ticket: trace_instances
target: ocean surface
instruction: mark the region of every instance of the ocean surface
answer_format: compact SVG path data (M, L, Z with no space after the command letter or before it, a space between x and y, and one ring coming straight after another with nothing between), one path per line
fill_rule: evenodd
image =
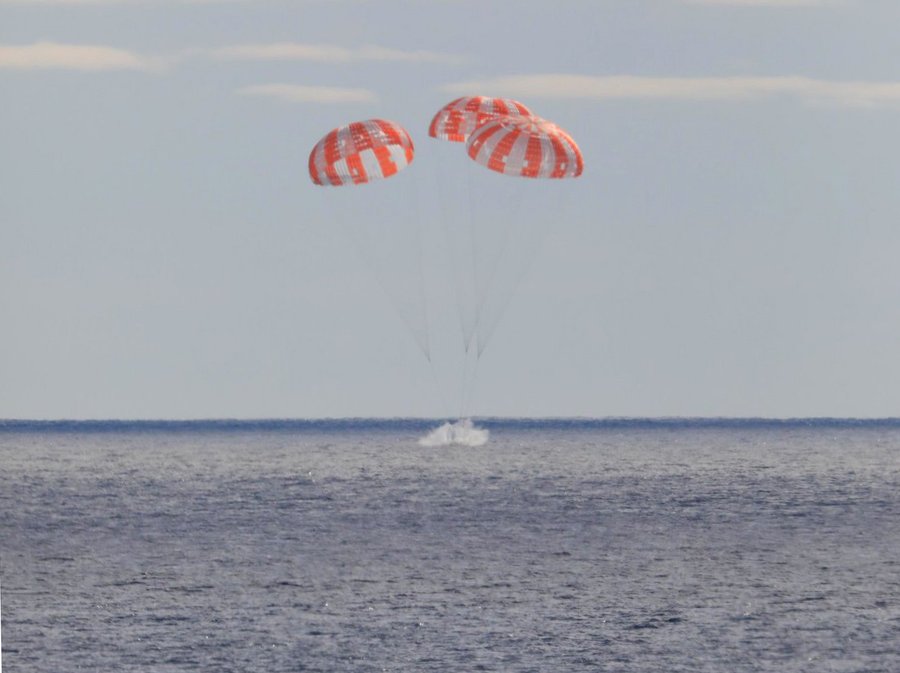
M438 421L0 422L0 590L2 594L2 664L4 673L128 672L450 671L831 672L900 672L900 422L719 420L486 421L475 421L491 433L483 446L421 446L419 441Z

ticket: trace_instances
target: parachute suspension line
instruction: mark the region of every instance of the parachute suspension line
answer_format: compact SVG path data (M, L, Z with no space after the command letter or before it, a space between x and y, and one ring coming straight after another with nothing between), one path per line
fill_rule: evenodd
M540 220L537 224L524 228L530 235L524 236L526 249L520 252L521 262L517 268L512 269L512 283L505 295L500 297L496 308L495 323L485 326L486 333L482 334L483 340L479 339L479 359L500 319L517 293L522 283L539 256L550 229L548 216ZM568 201L562 197L565 186L561 180L555 180L545 186L552 189L554 193L552 199L554 206L552 212L555 221L566 222L568 215Z
M473 338L473 345L465 355L464 362L464 374L460 402L460 418L464 418L469 417L476 383L478 359L477 358L477 334Z
M520 219L525 191L524 184L531 179L514 177L509 185L512 204L511 210L503 219L500 229L501 240L488 269L488 278L479 292L476 326L477 342L477 363L486 347L499 320L515 293L521 278L513 278L513 288L504 296L504 287L496 287L498 282L498 271L509 256L510 238L513 227ZM496 302L492 323L485 325L483 320L491 294L494 289L500 296L494 295ZM513 269L513 275L517 270Z
M424 267L425 254L423 237L423 230L426 221L420 192L416 187L417 183L413 181L413 197L416 216L415 234L418 257L417 263L419 279L419 291L426 329L426 356L433 384L439 399L441 414L445 415L451 408L437 374L435 362L430 353L430 329L431 323L429 319L428 306ZM443 212L440 217L441 225L446 237L446 217ZM438 188L440 192L439 199L443 200L444 194L440 178Z
M424 337L425 341L425 355L428 362L432 363L430 348L430 326L426 293L424 269L424 249L422 231L424 222L420 191L417 187L417 181L414 175L414 179L410 181L412 195L414 218L413 228L416 241L418 284L420 305L425 331Z
M344 212L344 216L338 218L345 236L356 250L358 260L368 269L389 305L407 328L418 348L426 359L430 359L430 350L427 325L424 313L424 301L418 301L421 305L410 315L410 307L397 292L396 283L392 284L386 260L380 256L386 252L385 241L373 228L373 222L383 223L389 216L389 211L382 208L370 206L368 211L364 213L358 210ZM416 282L414 276L422 276L417 259L417 268L407 267L409 275L407 286ZM409 230L409 216L399 222L400 228ZM420 253L407 250L407 255ZM362 185L355 189L365 189L368 185ZM421 320L422 325L416 324Z
M479 360L481 360L477 354L471 358L473 363L471 369L471 375L468 388L464 401L462 417L470 417L474 405L474 396L476 387L475 383L477 378ZM476 348L472 350L477 353L479 347L476 342ZM477 343L477 335L474 337Z
M469 359L468 352L466 351L463 358L463 371L462 384L460 389L459 406L459 418L465 418L466 400L466 396L468 383L469 369Z
M464 171L464 185L460 185L458 180L454 187L456 209L454 218L446 217L450 210L449 198L445 189L445 185L441 184L442 204L445 241L450 250L460 334L462 341L462 380L458 389L459 411L459 418L464 418L470 375L470 350L477 326L476 316L470 313L474 310L477 293L475 286L475 261L474 227L472 219L472 194L468 160L458 166ZM458 150L453 145L445 143L450 150ZM459 194L461 188L465 193Z
M444 416L444 412L450 411L451 406L448 402L443 390L439 383L435 368L434 362L430 357L428 358L429 368L431 373L433 384L439 398L441 407L441 415Z
M453 218L450 214L452 189L448 189L447 183L448 179L446 169L444 165L446 158L439 157L436 170L438 200L440 212L438 218L444 243L449 251L453 277L453 286L460 332L463 343L463 351L467 350L470 336L467 332L465 312L464 288L465 278L465 249L460 250L452 235L453 223ZM437 144L436 154L444 154L449 149L455 150L455 147L446 147L449 143L442 141Z
M475 168L473 164L467 162L465 173L466 193L466 230L471 256L471 268L469 269L473 291L474 311L474 322L471 333L464 336L465 342L465 351L467 355L477 332L481 305L478 274L479 262L478 246L474 216L472 173Z

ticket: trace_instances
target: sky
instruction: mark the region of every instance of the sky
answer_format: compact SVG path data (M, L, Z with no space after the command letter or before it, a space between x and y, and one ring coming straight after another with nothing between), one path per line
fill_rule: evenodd
M900 55L900 4L893 0L497 0L0 0L0 418L252 418L386 416L653 416L880 417L900 415ZM460 95L512 96L569 132L584 153L585 173L550 195L510 178L493 193L477 165L427 136L428 122L441 105ZM455 302L447 231L463 225L452 195L471 203L471 221L537 244L522 252L490 342L479 359L453 360ZM397 180L367 194L316 187L308 180L307 159L311 147L333 127L373 117L403 124L416 142L416 159ZM357 218L384 229L378 239L413 276L382 276L354 229ZM398 307L418 292L425 297L436 350L429 363Z

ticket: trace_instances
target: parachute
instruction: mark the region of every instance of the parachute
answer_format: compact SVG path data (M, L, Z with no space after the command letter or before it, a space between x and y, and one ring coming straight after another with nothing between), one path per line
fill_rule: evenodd
M316 185L327 187L345 187L328 199L327 213L344 228L346 236L355 246L361 260L367 264L408 329L426 359L431 358L417 224L414 208L410 204L415 201L415 189L410 181L397 176L414 161L414 144L407 130L395 122L377 118L350 123L334 129L321 138L311 150L308 163L310 180Z
M379 119L372 119L353 123L334 129L323 137L313 148L309 157L309 173L314 184L340 186L350 184L360 184L393 176L412 162L414 155L414 145L407 131L395 123Z
M482 124L472 133L467 142L467 152L470 158L489 169L506 175L530 178L558 179L580 176L583 170L583 160L580 150L574 140L563 130L551 122L535 117L518 118L510 117L497 117Z
M432 346L450 343L453 315L445 310L447 300L430 306L425 270L433 272L441 265L426 264L428 223L439 221L450 254L437 256L452 269L456 299L461 347L456 355L448 354L445 362L460 362L460 418L467 416L473 396L479 361L516 289L536 254L549 223L560 216L560 179L579 177L584 169L582 153L570 135L556 124L533 114L525 104L511 99L468 96L452 100L437 111L428 127L428 135L437 140L421 158L427 168L432 148L437 200L421 200L415 177L396 176L413 162L416 150L408 132L398 124L379 119L354 122L330 131L313 148L309 157L309 175L314 185L350 187L328 204L374 272L426 358L445 406L447 401L436 372ZM508 176L531 179L509 181Z
M563 217L566 191L560 183L560 179L579 177L583 171L583 158L579 147L568 133L551 121L531 115L497 115L479 124L466 140L466 152L478 170L479 180L472 184L482 185L489 190L487 198L483 193L473 200L477 203L475 217L478 221L477 229L501 229L497 249L486 265L487 282L481 281L476 330L477 338L477 357L481 356L524 275L537 255L550 222ZM529 178L509 181L506 177ZM494 176L507 176L493 181Z
M487 120L502 116L530 116L531 112L525 105L512 99L492 98L481 96L470 96L458 98L445 105L435 114L429 127L429 136L435 138L452 142L466 142L473 131Z

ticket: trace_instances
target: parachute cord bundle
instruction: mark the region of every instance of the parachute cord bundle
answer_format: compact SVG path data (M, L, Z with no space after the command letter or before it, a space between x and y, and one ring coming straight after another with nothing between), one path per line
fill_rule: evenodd
M418 286L420 303L425 327L425 349L426 359L431 363L431 352L428 307L426 295L425 279L423 265L424 253L422 235L423 218L422 214L423 210L416 180L412 180L410 188L413 194L414 218L413 226L415 234L417 251L416 260L419 282Z
M468 383L465 387L464 385L460 416L464 418L469 416L474 404L475 383L476 383L480 358L477 354L477 348L471 351L472 355L467 354L466 361L466 367L470 374L468 378ZM471 359L472 364L470 369L468 363Z
M479 289L478 276L478 265L479 257L475 231L472 177L472 167L468 166L465 172L466 184L466 202L467 206L465 222L466 230L471 251L471 281L477 303ZM474 322L471 332L465 336L465 350L467 354L477 333L478 313L479 307L476 302L474 316Z
M365 265L394 310L406 327L426 361L431 359L429 333L422 279L420 247L416 246L405 255L398 255L397 242L409 244L409 233L417 226L410 213L403 214L393 208L383 211L369 209L366 199L342 198L341 203L331 206L344 215L338 219L346 237L356 250L358 259ZM393 235L386 235L379 225L386 220L393 221L395 231L387 230ZM410 298L409 289L414 293ZM413 231L413 241L416 235Z
M500 223L492 227L493 213L481 211L478 225L473 229L480 230L495 229L500 239L477 247L488 248L479 265L478 300L476 312L475 339L477 358L481 357L515 293L518 268L522 263L521 242L528 243L527 235L533 225L523 222L521 215L524 192L523 181L507 181L500 184L505 188L503 192L504 201L512 204L506 218L496 218ZM511 234L515 225L518 234L515 238L515 250L512 250ZM502 281L512 279L512 287L504 287ZM528 255L537 252L526 247L524 254ZM513 266L509 272L505 267ZM526 255L524 265L529 261Z

